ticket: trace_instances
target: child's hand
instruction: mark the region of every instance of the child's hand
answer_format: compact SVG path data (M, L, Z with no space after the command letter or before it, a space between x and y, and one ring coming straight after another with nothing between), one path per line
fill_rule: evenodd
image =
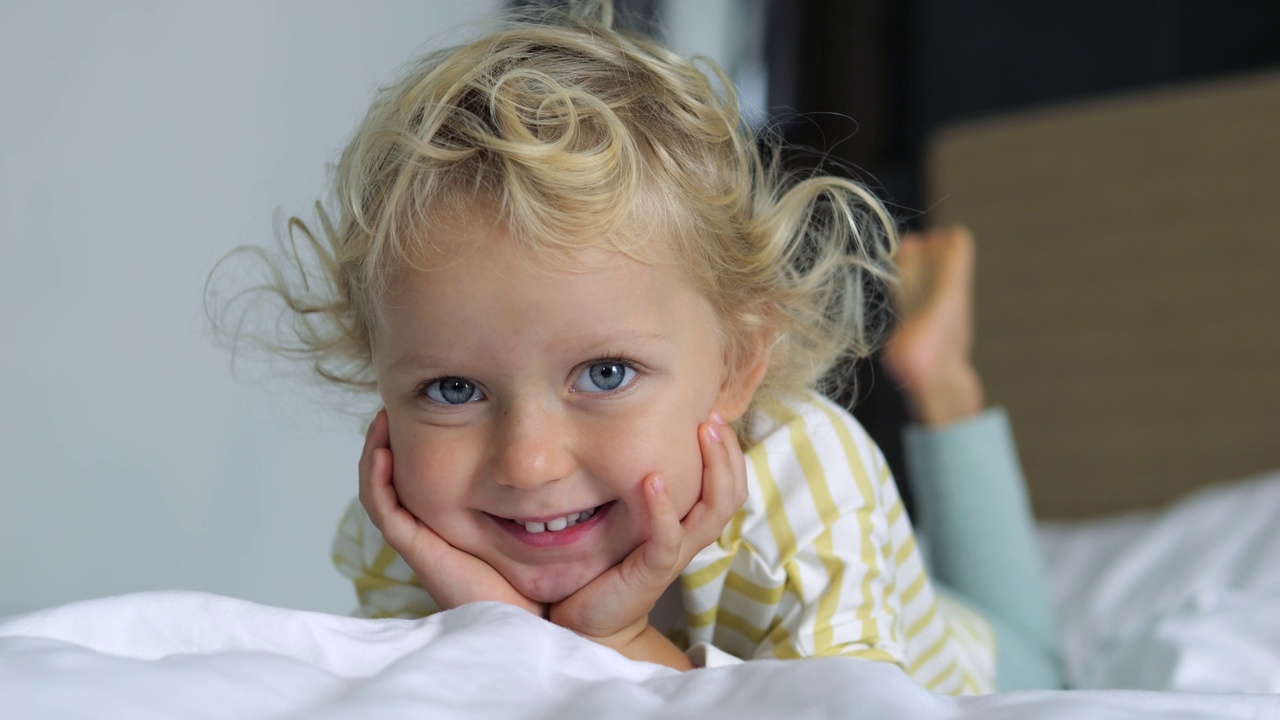
M745 460L733 430L713 413L711 421L698 427L704 468L700 498L681 521L660 476L648 475L642 484L650 522L650 537L623 560L568 598L550 607L550 620L635 659L665 662L653 656L655 635L659 644L666 641L649 627L648 615L661 595L698 552L716 540L747 497ZM683 657L668 641L660 653L672 650Z
M400 504L393 484L388 415L385 409L379 412L369 429L359 466L360 483L359 500L390 547L400 554L415 572L432 598L445 610L471 602L487 600L513 604L541 617L546 617L546 606L522 595L494 568L482 560L451 545Z

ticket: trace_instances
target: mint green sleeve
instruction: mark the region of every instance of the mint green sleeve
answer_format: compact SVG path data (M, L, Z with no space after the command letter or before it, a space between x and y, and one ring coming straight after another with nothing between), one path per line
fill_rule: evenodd
M1030 505L1008 418L1004 410L994 407L975 417L939 428L909 426L904 435L904 448L915 501L919 534L923 536L932 573L938 583L985 614L995 627L998 643L997 684L1000 691L1063 687L1049 593Z

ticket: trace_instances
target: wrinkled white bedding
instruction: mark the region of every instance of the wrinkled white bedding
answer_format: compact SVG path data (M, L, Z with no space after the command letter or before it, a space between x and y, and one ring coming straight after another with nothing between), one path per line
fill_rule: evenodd
M1031 692L972 698L949 698L926 693L892 665L841 659L755 662L682 674L661 667L631 661L513 607L483 602L417 621L367 620L266 607L226 597L188 592L158 592L83 602L0 621L0 718L396 718L696 718L708 720L766 717L930 718L1280 718L1280 697L1111 691Z
M1041 538L1053 589L1068 681L1073 687L1280 693L1280 471L1241 482L1208 488L1163 511L1083 523L1047 524L1041 528Z

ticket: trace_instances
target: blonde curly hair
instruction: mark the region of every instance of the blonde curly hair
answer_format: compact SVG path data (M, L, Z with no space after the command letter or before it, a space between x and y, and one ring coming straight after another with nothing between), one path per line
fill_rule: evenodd
M376 390L371 354L380 297L397 269L415 264L435 231L488 206L522 250L552 260L560 250L604 246L644 262L675 262L717 310L729 371L739 368L765 337L774 339L769 365L753 402L759 403L822 384L842 358L869 355L884 331L885 301L894 276L895 224L881 203L859 183L828 175L791 176L780 168L777 142L769 151L743 120L733 85L712 61L688 62L650 38L613 28L611 3L598 1L511 19L498 31L465 45L433 53L409 65L398 81L381 91L336 164L336 223L318 202L318 231L292 217L279 254L255 246L237 249L262 261L270 276L267 283L236 295L240 301L264 290L284 302L272 349L308 360L321 377L354 388ZM211 301L214 324L233 345L240 339L240 323L225 324L227 306ZM297 250L297 237L307 240L309 259Z

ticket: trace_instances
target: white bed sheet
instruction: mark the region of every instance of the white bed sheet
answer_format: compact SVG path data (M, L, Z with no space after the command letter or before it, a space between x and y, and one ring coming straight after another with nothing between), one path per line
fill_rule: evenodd
M1120 691L1025 692L974 698L949 698L924 692L893 665L841 659L755 662L682 674L655 665L634 662L512 607L482 602L418 621L367 620L267 607L225 597L185 591L121 596L69 605L0 621L0 717L7 718L505 718L687 718L735 720L760 717L933 718L1280 718L1280 698Z
M1280 471L1246 481L1208 488L1160 512L1140 513L1089 522L1042 525L1041 540L1052 585L1068 683L1079 688L1139 688L1188 691L1280 693Z

